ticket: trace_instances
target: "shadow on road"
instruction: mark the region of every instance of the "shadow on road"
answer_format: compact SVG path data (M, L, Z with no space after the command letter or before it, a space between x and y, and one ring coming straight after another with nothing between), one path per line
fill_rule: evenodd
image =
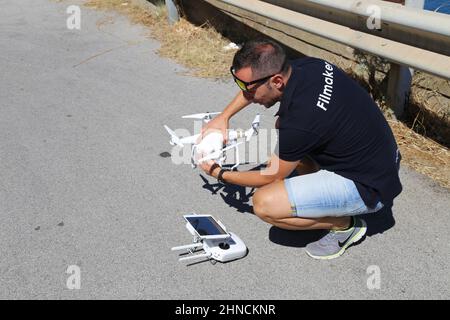
M361 216L367 222L368 228L366 236L372 236L377 234L381 234L390 229L395 225L395 220L393 216L392 207L386 207L377 212Z
M287 230L272 226L269 231L269 240L277 244L285 246L296 247L305 247L308 243L314 242L318 240L325 234L324 230L297 231Z
M222 191L220 195L224 201L226 203L231 207L235 208L238 212L254 214L253 207L251 203L251 198L255 192L255 188L251 188L249 193L246 192L247 188L237 185L217 183L211 184L204 176L200 174L200 176L204 183L203 188L211 192L213 195L218 193L218 191ZM248 170L249 171L257 171L261 170L266 167L266 164L260 164ZM232 165L225 165L222 167L230 169ZM244 165L249 163L241 163Z
M247 213L254 214L253 210L253 206L251 204L251 198L254 192L252 188L248 194L245 187L229 184L216 183L212 184L202 175L200 176L204 183L203 188L211 192L212 195L216 194L220 191L220 195L225 203L234 208L239 212L243 213Z

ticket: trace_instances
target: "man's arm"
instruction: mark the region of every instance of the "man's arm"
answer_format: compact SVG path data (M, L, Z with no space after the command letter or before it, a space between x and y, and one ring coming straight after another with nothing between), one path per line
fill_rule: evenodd
M229 120L232 116L247 106L251 103L251 100L245 96L244 92L240 90L233 100L230 103L223 111L220 115L220 116L225 118Z
M228 137L227 136L227 132L229 120L232 116L247 106L251 103L250 99L246 97L243 91L239 91L235 97L221 113L202 128L200 138L199 136L199 141L212 130L219 130L222 134L224 138L224 142L227 142Z
M223 173L222 178L225 182L242 186L251 187L261 187L275 181L284 179L286 177L296 168L300 161L291 162L282 160L275 155L272 155L269 164L269 166L262 170L241 172L235 171L227 171ZM210 172L214 162L207 163L200 165L204 171L214 177L217 178L220 171L220 167L215 168Z

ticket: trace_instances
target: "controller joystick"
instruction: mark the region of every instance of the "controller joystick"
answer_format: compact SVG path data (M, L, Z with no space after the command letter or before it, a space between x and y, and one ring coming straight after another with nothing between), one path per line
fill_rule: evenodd
M231 246L227 243L225 243L223 242L219 244L219 248L223 250L228 250L230 247Z

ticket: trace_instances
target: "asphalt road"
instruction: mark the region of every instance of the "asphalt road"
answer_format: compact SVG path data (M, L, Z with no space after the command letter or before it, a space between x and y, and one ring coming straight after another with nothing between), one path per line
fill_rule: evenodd
M185 114L221 110L237 91L233 83L201 79L183 75L184 68L157 55L158 43L147 38L145 30L122 17L81 7L81 30L69 30L66 25L68 3L45 0L2 0L0 7L0 299L446 299L450 298L450 193L422 175L403 167L400 172L405 191L396 199L392 211L368 216L369 234L362 243L349 249L340 259L329 261L316 261L305 255L304 246L321 235L316 232L288 232L270 226L251 214L248 190L229 187L215 191L202 179L200 170L192 170L189 165L175 165L170 158L159 156L164 152L173 152L162 124L194 131L192 122L180 117ZM212 214L243 239L250 252L244 259L224 264L207 262L188 265L177 261L178 256L169 248L191 242L191 237L185 228L182 215L191 212ZM274 109L267 110L255 105L246 109L233 120L232 126L246 127L257 111L263 114L262 128L272 128ZM80 289L69 290L66 283L71 275L66 272L72 264L81 270ZM368 287L375 275L374 270L380 270L380 289Z

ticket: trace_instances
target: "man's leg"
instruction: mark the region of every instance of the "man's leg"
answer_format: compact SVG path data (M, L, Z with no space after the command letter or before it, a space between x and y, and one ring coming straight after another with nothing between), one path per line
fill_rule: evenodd
M350 226L351 217L327 217L312 219L314 218L301 218L292 216L292 209L284 183L284 181L277 181L258 189L253 196L253 208L256 215L263 220L273 225L283 229L294 230L311 230L315 229L338 230L345 229Z
M254 211L256 215L265 221L280 228L291 230L303 230L322 229L331 230L323 238L306 246L306 251L309 256L318 259L333 259L341 256L348 247L362 238L368 229L364 220L353 216L360 214L377 211L384 206L380 203L373 209L367 208L361 198L354 183L350 180L328 171L323 170L316 173L298 176L272 183L257 190L253 197Z
M292 217L292 209L289 201L287 192L283 181L277 181L269 185L259 188L253 196L253 205L255 214L263 220L280 228L291 230L311 230L318 229L335 230L344 229L348 227L350 223L350 217L329 217L314 219ZM320 166L308 157L303 158L295 169L298 175L312 174L320 170Z

